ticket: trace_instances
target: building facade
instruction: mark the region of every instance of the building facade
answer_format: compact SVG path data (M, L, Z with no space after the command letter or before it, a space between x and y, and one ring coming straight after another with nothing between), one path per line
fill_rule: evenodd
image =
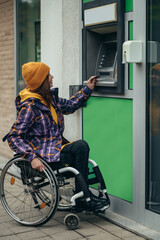
M160 16L160 1L142 0L85 0L81 1L69 0L47 0L43 1L21 0L0 0L0 17L1 21L0 40L1 72L0 77L1 87L1 114L0 123L1 129L0 133L2 138L10 128L15 118L14 99L20 90L25 87L21 72L21 65L28 61L42 61L50 66L52 75L54 76L53 85L59 89L59 95L68 98L84 84L91 75L99 75L98 83L90 99L84 108L70 116L65 116L65 137L72 141L82 138L90 144L90 157L98 163L105 179L111 199L111 205L110 210L129 219L155 230L159 232L160 208L160 202L159 151L160 147L159 77L160 67L159 58L160 54L159 49L160 35L158 31ZM5 157L10 157L12 154L6 143L0 143L0 154Z
M8 126L9 126L13 123L14 119L14 96L15 98L14 89L15 87L14 82L14 67L15 69L14 60L14 1L0 1L0 17L1 21L0 26L1 24L0 31L0 66L1 64L0 71L0 80L1 84L0 91L0 104L1 112L0 123L1 127L0 136L1 140L8 130ZM8 148L8 144L6 143L2 144L2 140L1 142L0 149L0 154L6 156L11 156L11 152Z

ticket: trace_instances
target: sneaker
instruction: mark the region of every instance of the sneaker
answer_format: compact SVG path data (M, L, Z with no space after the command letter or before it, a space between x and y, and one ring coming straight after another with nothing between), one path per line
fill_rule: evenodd
M93 200L92 198L90 199L92 200L87 202L84 198L80 198L76 200L76 211L83 211L83 210L95 212L100 211L105 211L109 206L105 204L101 201Z
M92 199L95 201L100 201L104 204L106 205L110 205L110 201L108 197L108 199L106 198L101 198L96 196L90 191L91 200Z
M80 212L85 210L86 211L90 211L90 206L88 202L83 198L78 198L76 201L76 212Z
M91 196L91 201L89 201L90 206L92 210L92 211L96 212L100 211L104 211L110 206L108 204L104 203L101 201L100 202L98 198L98 201L95 197L94 200Z

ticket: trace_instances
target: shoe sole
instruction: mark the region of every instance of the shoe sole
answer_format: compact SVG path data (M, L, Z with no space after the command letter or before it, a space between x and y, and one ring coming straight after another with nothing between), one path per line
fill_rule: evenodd
M104 211L109 208L110 205L109 204L99 209L95 210L95 212L100 211Z

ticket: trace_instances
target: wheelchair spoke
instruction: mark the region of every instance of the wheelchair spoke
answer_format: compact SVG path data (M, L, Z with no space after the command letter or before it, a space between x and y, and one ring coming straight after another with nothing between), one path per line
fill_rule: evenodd
M60 194L60 200L58 205L58 209L61 210L68 210L72 208L71 202L71 198L73 195L74 189L75 191L75 186L74 179L70 178L71 179L66 179L62 176L61 175L60 182L59 190Z
M13 197L15 197L15 195L11 194L9 191L8 193L11 195L10 197L7 197L7 199L9 199L11 201L12 200L12 204L10 205L10 207L14 204L15 201L17 201L17 199L21 201L20 199L17 198L20 197L24 193L23 191L19 195L17 195L15 199ZM14 200L13 200L14 199Z
M17 157L8 162L2 171L1 178L1 201L3 206L10 216L18 222L25 225L39 225L48 221L55 212L57 207L59 197L58 196L58 188L56 179L55 175L47 165L45 170L42 173L37 170L32 169L30 162L17 156Z

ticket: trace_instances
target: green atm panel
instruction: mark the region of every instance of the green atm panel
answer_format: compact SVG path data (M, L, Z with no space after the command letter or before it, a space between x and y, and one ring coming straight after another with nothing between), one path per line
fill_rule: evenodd
M83 110L83 139L89 143L90 149L90 158L96 161L100 168L105 180L107 187L108 193L112 195L130 202L132 202L132 173L133 169L132 144L133 140L132 125L132 121L133 104L132 100L125 99L107 98L91 97L87 103L87 106Z
M133 0L125 0L125 12L128 12L133 11Z

